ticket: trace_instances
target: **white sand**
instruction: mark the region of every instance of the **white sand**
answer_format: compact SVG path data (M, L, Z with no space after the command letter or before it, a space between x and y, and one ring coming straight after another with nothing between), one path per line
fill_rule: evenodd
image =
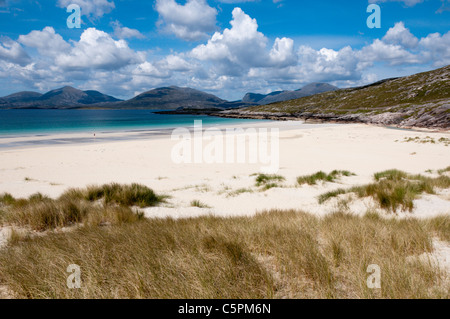
M4 247L7 243L9 238L10 238L11 228L9 227L0 227L0 248Z
M97 133L96 139L88 142L56 145L40 145L36 141L57 139L66 143L81 138L92 138L92 133L63 134L40 137L2 137L0 144L15 142L31 142L37 144L21 148L0 148L0 193L8 192L17 197L26 196L38 192L56 197L69 187L83 187L89 184L99 184L112 182L125 183L142 183L161 193L171 196L167 204L146 210L147 216L166 217L187 217L209 214L223 216L250 215L266 209L301 209L315 214L322 215L336 210L337 198L322 206L317 203L317 196L327 191L371 182L374 172L395 168L412 173L424 173L429 169L436 170L450 166L450 147L442 144L422 144L400 142L406 137L422 137L431 136L437 140L441 137L450 138L450 133L438 133L397 130L365 125L305 125L298 122L262 122L243 126L280 128L280 175L286 177L285 188L276 188L263 192L257 190L253 174L259 171L261 164L175 164L171 158L171 149L177 142L170 140L170 135L147 137L138 132L125 133L121 132L105 134ZM440 214L450 214L450 194L445 192L437 196L427 195L416 201L416 209L413 215L424 217ZM329 172L335 169L353 171L357 176L342 178L339 183L328 183L323 185L295 187L296 177L321 170ZM375 205L369 199L350 204L351 211L362 214ZM202 209L190 207L191 200L199 200L211 208ZM230 193L242 188L251 188L254 192L231 196ZM128 137L126 141L115 141L103 140L104 137Z
M433 238L432 244L433 246L433 251L430 253L424 253L418 256L411 256L407 258L411 261L418 261L426 265L439 268L442 272L443 278L442 277L443 283L441 286L446 287L450 287L450 243L442 241L437 238Z

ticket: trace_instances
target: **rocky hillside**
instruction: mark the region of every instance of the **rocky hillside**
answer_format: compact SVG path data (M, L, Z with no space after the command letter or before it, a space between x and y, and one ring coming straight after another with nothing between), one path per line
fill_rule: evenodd
M439 69L405 77L385 80L366 86L339 90L268 105L251 107L244 110L225 111L215 115L219 116L240 118L295 119L315 120L350 123L354 122L387 125L394 125L400 127L450 128L450 65Z

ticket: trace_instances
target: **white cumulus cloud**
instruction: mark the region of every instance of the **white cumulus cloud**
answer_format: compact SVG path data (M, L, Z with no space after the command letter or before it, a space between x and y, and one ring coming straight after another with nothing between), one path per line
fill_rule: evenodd
M198 46L192 50L191 56L202 61L211 61L217 63L216 65L231 74L253 67L287 66L296 62L296 58L293 47L293 40L286 38L281 39L277 38L274 45L270 51L267 48L268 40L263 33L259 32L257 21L246 14L239 8L235 8L232 13L231 29L226 28L222 33L216 32L207 43Z
M120 39L135 38L142 39L146 37L138 30L122 26L122 24L118 21L113 21L115 22L111 22L111 24L114 30L114 36Z
M405 5L410 7L414 6L419 3L421 3L425 0L369 0L369 3L377 3L394 2L401 2L405 4Z
M207 37L207 33L214 31L216 27L216 20L217 10L209 6L205 0L189 0L183 5L178 3L174 0L156 0L155 8L159 14L160 18L157 24L165 31L173 34L177 37L184 40L195 41Z
M102 0L58 0L57 4L60 7L66 8L71 4L76 4L80 6L81 10L81 14L86 15L84 16L92 17L96 18L101 17L105 14L111 12L115 7L114 1Z
M14 41L9 38L5 37L0 41L0 60L9 62L20 65L24 65L28 64L31 60L29 56L21 46L20 44Z
M20 35L18 41L24 45L29 47L36 48L42 56L46 56L51 57L57 56L66 52L71 48L70 44L65 41L62 36L56 33L53 27L46 26L42 31L35 30L26 35Z
M117 69L130 64L138 63L144 59L142 55L130 49L126 41L122 40L115 41L109 34L94 28L87 28L82 34L79 41L74 43L74 45L69 52L64 52L56 58L56 64L65 68L89 68L112 69Z
M426 37L420 39L419 45L422 50L421 54L426 62L431 63L435 67L441 67L450 64L450 31L442 35L439 33L430 34Z
M420 62L418 57L412 53L404 49L401 45L393 44L389 44L382 41L383 40L376 39L372 44L363 48L360 53L360 59L364 61L375 62L379 61L385 62L391 65L398 65L412 63L416 63Z
M386 34L383 38L383 42L390 44L396 44L400 45L405 48L409 48L409 49L417 47L419 42L418 38L413 35L405 26L403 22L398 22L393 27L388 30Z

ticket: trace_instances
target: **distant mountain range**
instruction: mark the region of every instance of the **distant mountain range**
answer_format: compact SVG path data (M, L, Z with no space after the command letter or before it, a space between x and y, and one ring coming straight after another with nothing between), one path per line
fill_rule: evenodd
M167 87L157 88L143 93L129 100L120 102L106 107L119 108L150 109L168 110L183 109L205 109L209 108L226 109L248 106L250 105L241 101L231 102L221 99L214 95L190 88L183 88L175 86Z
M231 109L242 107L266 104L311 95L328 91L336 90L336 87L322 83L314 83L296 91L284 91L274 92L266 95L251 93L246 94L243 100L230 102L219 98L214 95L190 88L182 88L174 86L157 88L143 93L131 99L124 101L97 91L90 90L84 91L68 86L50 91L44 94L26 91L16 93L0 98L0 108L27 109L53 109L86 108L127 109L183 110L202 110L206 109L210 110Z
M244 97L242 101L248 103L254 103L260 105L266 105L272 103L285 101L313 95L330 91L334 91L340 89L337 87L329 84L323 83L312 83L298 90L292 91L278 91L270 93L266 95L253 93L247 93Z
M44 94L26 91L16 93L0 98L0 107L7 108L62 108L79 107L101 103L110 103L122 101L111 96L106 95L94 90L82 91L69 86L67 86L50 91Z

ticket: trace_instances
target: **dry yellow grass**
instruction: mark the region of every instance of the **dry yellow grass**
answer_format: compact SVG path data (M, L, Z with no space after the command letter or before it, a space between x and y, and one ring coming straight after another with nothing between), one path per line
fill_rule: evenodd
M182 220L160 219L143 219L106 227L88 226L64 233L50 233L45 236L16 240L0 251L0 285L7 285L18 297L27 298L450 298L448 289L445 285L443 273L437 267L409 258L432 250L432 236L439 236L441 240L449 240L449 216L427 221L383 219L372 213L359 217L338 213L321 219L306 213L295 211L271 211L252 217L226 218L204 217ZM82 289L67 289L66 284L68 264L77 264L81 267ZM378 264L381 269L381 289L369 289L366 284L369 264Z
M37 231L41 231L79 224L92 225L107 224L118 224L136 221L143 218L143 214L129 207L134 206L144 207L153 206L164 200L163 196L156 195L153 191L145 186L134 184L130 185L108 184L101 186L89 186L85 189L69 189L57 199L52 199L39 193L34 194L27 198L16 199L9 194L0 195L0 224L10 224L30 228Z

